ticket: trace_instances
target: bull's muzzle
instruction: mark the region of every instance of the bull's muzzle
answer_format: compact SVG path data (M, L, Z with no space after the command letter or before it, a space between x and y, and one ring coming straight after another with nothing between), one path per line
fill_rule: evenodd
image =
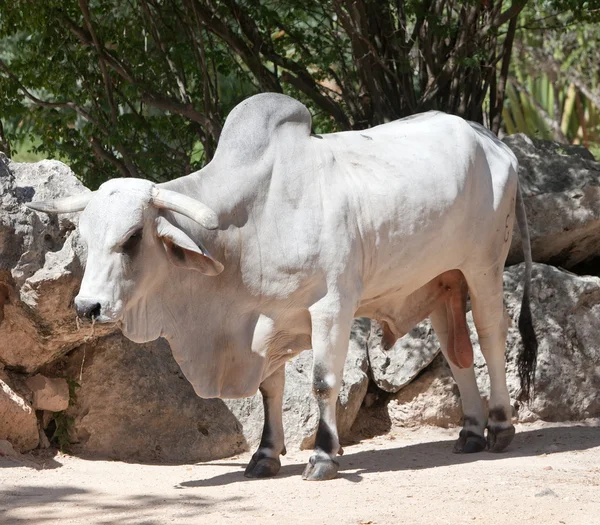
M75 308L78 316L83 319L98 319L101 314L101 304L98 302L93 300L81 298L75 298Z

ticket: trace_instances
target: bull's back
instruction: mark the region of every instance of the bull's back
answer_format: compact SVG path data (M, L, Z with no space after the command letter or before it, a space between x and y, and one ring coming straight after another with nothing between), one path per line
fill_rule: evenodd
M510 158L491 139L460 118L436 112L430 112L373 128L364 132L343 133L326 136L323 141L333 157L329 178L333 192L343 188L344 197L355 212L356 235L360 240L354 245L362 251L362 274L366 290L371 289L371 293L384 293L391 286L417 287L446 270L459 267L479 249L486 230L495 226L500 208L504 211L505 190L510 180Z

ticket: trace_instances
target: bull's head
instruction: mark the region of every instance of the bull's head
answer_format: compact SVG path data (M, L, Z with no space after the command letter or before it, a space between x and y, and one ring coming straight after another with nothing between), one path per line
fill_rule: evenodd
M183 231L159 213L159 209L165 209L184 215L207 229L216 229L218 225L216 213L202 203L185 195L161 188L148 181L137 179L115 179L105 183L97 191L52 201L43 201L26 204L32 209L47 213L62 213L82 211L79 222L80 237L87 248L87 264L79 293L75 299L75 309L81 318L93 318L99 322L115 322L121 320L129 302L133 302L164 273L160 271L162 266L172 264L201 272L207 275L218 275L223 269L222 264L214 259L197 239L193 240Z

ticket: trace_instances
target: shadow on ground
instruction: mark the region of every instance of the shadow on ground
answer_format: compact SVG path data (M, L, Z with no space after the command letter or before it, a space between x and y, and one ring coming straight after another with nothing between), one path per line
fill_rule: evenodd
M352 482L361 482L364 474L382 472L426 469L482 461L494 461L509 458L536 456L581 450L600 447L600 427L586 426L571 426L538 429L518 433L509 449L501 453L484 452L473 454L456 454L452 452L454 440L434 441L395 448L375 449L353 453L347 449L346 454L338 459L340 463L339 477ZM243 476L244 463L219 463L219 465L241 468L237 471L226 473L207 479L182 482L176 488L209 487L244 482L251 483L257 481L248 479ZM282 465L278 478L301 475L305 464Z
M53 454L45 451L44 454L36 455L33 454L19 455L15 457L5 456L0 455L0 471L7 468L24 467L28 467L35 470L50 470L62 467L62 464L53 457Z
M109 524L130 525L128 524L162 525L167 516L172 523L192 519L198 519L215 504L225 504L240 501L239 497L225 498L217 500L190 494L180 497L137 495L127 497L115 498L113 503L108 502L102 497L107 495L72 486L49 487L45 486L9 487L0 490L0 522L4 525L38 525L59 523L64 519L62 509L67 505L78 509L77 523Z

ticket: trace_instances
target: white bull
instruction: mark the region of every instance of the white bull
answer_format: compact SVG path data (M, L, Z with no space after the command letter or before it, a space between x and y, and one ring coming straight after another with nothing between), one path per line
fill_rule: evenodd
M353 317L366 316L382 321L387 346L429 315L460 390L465 422L454 450L461 452L504 449L514 437L505 372L506 319L503 306L503 268L511 240L515 209L524 242L527 265L521 323L527 350L521 365L527 391L536 349L528 302L531 262L526 221L518 185L517 160L509 148L481 126L436 111L360 131L311 136L311 116L303 104L280 94L261 94L240 103L227 118L214 159L200 171L158 186L140 179L117 179L106 182L94 193L51 202L31 203L32 208L49 213L83 210L78 227L88 253L84 278L75 303L80 316L94 317L99 322L117 322L128 339L141 343L165 336L183 373L201 397L246 397L261 389L265 408L264 436L245 473L249 476L270 476L280 471L279 455L285 452L282 419L284 362L304 349L314 349L313 389L321 411L314 452L302 477L312 480L331 479L337 474L336 454L340 452L335 411ZM464 315L468 289L480 344L489 368L491 387L489 419L475 381L472 350Z

